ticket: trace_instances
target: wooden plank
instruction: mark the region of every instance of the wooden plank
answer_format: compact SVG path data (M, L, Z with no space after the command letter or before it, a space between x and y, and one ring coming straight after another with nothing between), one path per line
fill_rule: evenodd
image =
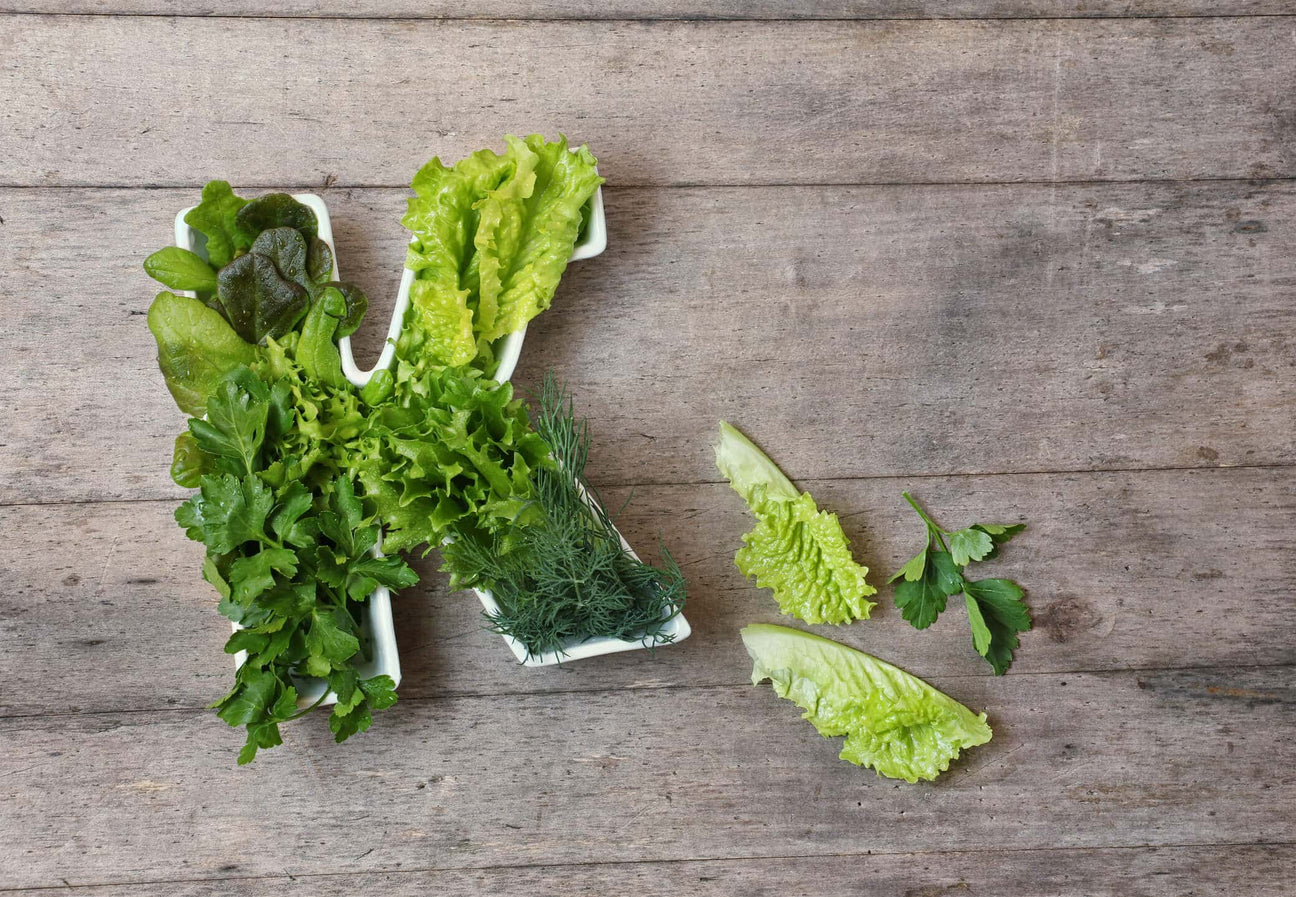
M1142 185L607 190L611 244L605 256L570 267L554 306L531 326L517 382L534 385L548 366L571 379L595 432L593 471L606 484L715 481L709 444L721 416L745 428L798 478L1292 463L1296 458L1296 355L1290 287L1296 280L1296 184L1221 182ZM143 316L156 287L138 267L146 254L168 242L172 218L194 190L0 190L0 263L14 310L5 340L11 367L0 413L0 503L183 496L167 477L172 440L183 425L151 361L156 353ZM365 286L373 298L370 320L358 337L364 357L373 358L386 327L403 257L403 191L329 190L343 274Z
M683 859L843 855L910 853L917 844L932 851L1283 843L1296 840L1291 804L1296 792L1296 739L1291 738L1296 668L1228 669L1200 671L1009 676L934 682L992 717L996 740L966 757L939 784L916 787L880 779L835 758L839 746L819 736L767 687L738 686L568 695L449 699L398 704L365 736L338 746L320 724L295 729L290 749L277 749L248 769L232 765L237 736L199 712L84 715L1 721L0 793L6 812L6 851L0 855L0 880L13 887L245 876Z
M1025 637L1012 673L1296 663L1296 561L1286 538L1296 506L1296 471L1286 469L896 480L820 481L813 486L821 504L840 513L858 554L878 585L918 549L922 532L899 492L910 486L947 525L1028 518L1031 526L985 574L1012 576L1027 588L1038 626ZM0 715L200 708L228 690L233 661L221 652L229 629L214 610L215 594L199 577L201 550L173 524L170 503L118 503L0 509L0 636L9 649L0 654ZM768 593L748 587L731 560L750 518L727 486L639 488L621 522L628 539L652 556L658 534L686 571L692 591L687 613L695 634L678 646L595 659L548 669L519 669L501 639L484 630L479 604L470 593L447 593L434 557L416 564L424 583L396 601L396 630L403 672L402 701L439 696L663 688L741 683L750 671L737 630L755 621L784 622ZM834 631L833 635L925 676L983 677L989 669L971 648L964 610L954 605L932 629L918 633L900 618L885 587L872 620ZM611 505L623 504L625 489L607 493Z
M1285 176L1296 174L1296 122L1290 105L1296 68L1288 28L1267 18L1005 21L1000 22L544 23L34 16L9 18L0 40L0 93L9 109L0 145L5 185L194 185L219 172L242 184L275 186L332 179L343 185L402 186L432 153L458 157L513 131L564 132L595 147L604 173L617 185L1052 181Z
M991 4L973 0L837 0L809 3L792 0L757 0L753 2L685 0L581 0L483 0L468 6L448 0L382 0L359 7L330 0L284 0L272 9L251 0L187 2L173 0L0 0L0 13L160 15L189 16L393 18L410 19L639 20L680 19L721 20L838 19L974 19L1272 15L1291 14L1291 6L1279 0L1229 0L1220 3L1207 0L999 0Z
M263 878L231 878L116 886L91 886L98 897L143 897L152 893L169 897L239 897L273 892L288 897L348 897L361 893L380 893L389 897L410 897L497 894L565 894L582 897L632 893L641 897L772 897L776 895L827 897L933 897L990 894L1046 894L1050 897L1179 897L1192 894L1244 894L1248 897L1286 897L1289 880L1296 876L1296 849L1286 845L1127 849L1001 851L732 860L532 867ZM45 891L19 891L34 897Z

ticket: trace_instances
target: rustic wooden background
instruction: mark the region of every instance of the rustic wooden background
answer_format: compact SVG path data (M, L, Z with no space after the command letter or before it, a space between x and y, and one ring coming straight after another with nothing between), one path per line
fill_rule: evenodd
M0 0L0 341L6 361L0 432L0 890L59 888L100 896L432 894L744 895L1287 895L1296 876L1296 554L1290 548L1296 499L1296 4L1289 0L845 0L820 4L718 0L280 0ZM676 647L540 670L518 669L470 595L448 594L431 558L397 606L402 698L367 734L335 747L321 717L292 726L285 744L243 770L232 763L241 738L203 706L224 691L232 669L199 554L170 518L181 492L165 475L180 417L161 384L143 317L154 291L139 262L170 239L172 217L213 176L243 189L317 190L332 209L343 273L379 297L361 346L374 355L401 269L403 188L418 166L534 130L590 142L608 179L609 252L570 269L553 308L532 326L517 380L530 385L551 365L572 379L595 431L594 479L615 499L634 493L622 529L650 553L658 534L690 574L692 638ZM737 629L778 615L730 563L748 517L713 469L709 442L722 415L746 429L842 520L877 581L898 567L921 535L899 492L910 488L946 523L1027 518L1032 526L995 565L1027 586L1037 622L1008 677L994 678L972 650L960 609L919 634L885 601L873 620L829 633L901 665L990 716L996 735L934 784L908 787L850 766L766 686L752 688Z

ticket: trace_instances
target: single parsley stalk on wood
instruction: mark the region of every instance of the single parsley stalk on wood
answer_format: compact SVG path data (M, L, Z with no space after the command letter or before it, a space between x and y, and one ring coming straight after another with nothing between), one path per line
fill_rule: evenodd
M963 574L970 563L988 560L997 555L999 547L1025 528L1025 524L1006 525L977 523L953 532L942 530L906 491L903 496L923 520L927 531L927 541L923 550L913 557L889 581L903 580L896 585L895 601L905 619L918 629L928 628L945 609L947 599L960 593L964 595L975 648L992 666L996 675L1003 675L1011 664L1013 652L1020 644L1016 634L1031 629L1030 611L1023 601L1024 591L1013 581L1000 578L969 580Z

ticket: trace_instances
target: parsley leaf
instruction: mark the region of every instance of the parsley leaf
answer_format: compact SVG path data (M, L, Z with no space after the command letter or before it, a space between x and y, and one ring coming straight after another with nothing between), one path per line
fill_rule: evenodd
M896 582L895 601L904 619L920 630L929 627L945 609L948 598L963 592L975 650L990 663L996 675L1004 675L1012 661L1013 652L1019 645L1018 633L1031 629L1030 615L1021 587L1007 578L970 581L964 578L964 569L971 563L992 559L997 555L999 547L1025 528L1025 524L977 524L952 532L943 530L922 510L907 492L904 497L924 521L928 535L923 549L906 563L889 581Z

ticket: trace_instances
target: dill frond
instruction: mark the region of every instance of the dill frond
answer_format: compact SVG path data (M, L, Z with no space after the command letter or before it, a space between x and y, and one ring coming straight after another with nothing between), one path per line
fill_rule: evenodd
M534 471L534 501L537 511L503 533L460 532L444 550L445 566L455 584L490 589L500 610L487 617L492 630L521 641L533 656L551 651L561 652L595 637L668 641L665 625L680 613L687 597L683 573L663 546L660 568L639 561L626 547L594 489L583 479L590 445L587 422L576 419L570 394L550 373L546 376L533 413L533 428L550 446L556 465Z

